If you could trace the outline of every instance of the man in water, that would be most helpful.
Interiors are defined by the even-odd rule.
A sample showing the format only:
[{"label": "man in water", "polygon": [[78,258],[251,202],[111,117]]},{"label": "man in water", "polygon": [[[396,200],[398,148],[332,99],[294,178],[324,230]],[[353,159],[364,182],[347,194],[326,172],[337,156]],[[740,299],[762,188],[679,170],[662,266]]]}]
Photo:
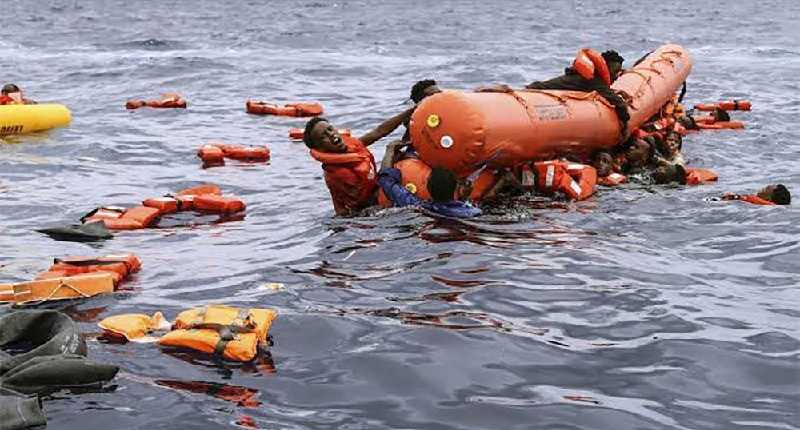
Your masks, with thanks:
[{"label": "man in water", "polygon": [[432,200],[428,201],[418,197],[401,185],[401,172],[393,167],[395,159],[400,149],[405,146],[405,142],[399,141],[387,145],[386,151],[379,176],[378,183],[388,198],[395,207],[418,206],[428,211],[439,215],[458,218],[467,218],[481,215],[481,210],[465,202],[454,199],[457,186],[457,180],[454,174],[446,169],[436,168],[432,169],[426,185]]},{"label": "man in water", "polygon": [[325,180],[330,192],[336,215],[351,215],[373,204],[376,200],[377,187],[374,158],[367,147],[391,133],[412,114],[414,108],[411,108],[381,123],[378,127],[359,138],[340,135],[337,129],[324,118],[316,116],[307,122],[304,132],[303,141],[310,150],[310,156],[321,162],[325,175]]},{"label": "man in water", "polygon": [[23,94],[19,87],[12,83],[4,85],[0,91],[0,105],[19,104],[36,104],[36,102],[32,100],[24,98]]},{"label": "man in water", "polygon": [[[427,97],[441,92],[441,90],[434,79],[427,79],[416,82],[412,87],[410,93],[410,99],[415,103],[414,110],[421,101]],[[406,128],[402,138],[402,142],[410,142],[410,134],[408,129],[410,116],[404,121],[404,125]]]},{"label": "man in water", "polygon": [[751,195],[726,194],[719,198],[714,200],[730,201],[735,200],[744,201],[752,204],[761,205],[789,205],[791,202],[791,196],[789,190],[782,184],[773,184],[765,187],[756,194]]}]

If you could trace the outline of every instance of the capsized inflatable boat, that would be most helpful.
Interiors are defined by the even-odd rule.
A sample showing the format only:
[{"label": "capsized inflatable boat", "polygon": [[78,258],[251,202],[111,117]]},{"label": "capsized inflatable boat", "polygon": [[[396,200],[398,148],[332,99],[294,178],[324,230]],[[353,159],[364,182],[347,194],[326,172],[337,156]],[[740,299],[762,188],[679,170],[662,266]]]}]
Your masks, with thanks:
[{"label": "capsized inflatable boat", "polygon": [[[410,122],[411,140],[421,159],[430,166],[447,168],[463,178],[485,164],[500,166],[512,166],[524,161],[544,160],[571,155],[584,160],[597,150],[610,149],[622,140],[622,128],[613,107],[597,93],[554,90],[519,90],[512,93],[486,93],[455,91],[447,91],[427,97],[414,112]],[[624,95],[628,102],[630,117],[627,130],[633,130],[652,116],[670,99],[685,80],[692,68],[692,59],[685,49],[677,45],[665,45],[650,53],[641,63],[623,72],[611,87]]]},{"label": "capsized inflatable boat", "polygon": [[31,104],[29,105],[0,105],[0,136],[22,134],[47,130],[68,125],[71,120],[71,114],[69,110],[66,106],[59,104]]}]

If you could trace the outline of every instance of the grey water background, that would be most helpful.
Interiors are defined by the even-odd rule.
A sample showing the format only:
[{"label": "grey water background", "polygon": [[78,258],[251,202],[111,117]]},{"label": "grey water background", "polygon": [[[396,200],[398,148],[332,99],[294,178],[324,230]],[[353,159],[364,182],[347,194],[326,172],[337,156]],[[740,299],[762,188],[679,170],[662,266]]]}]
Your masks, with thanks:
[{"label": "grey water background", "polygon": [[[204,1],[4,0],[0,42],[0,81],[19,83],[33,99],[66,103],[75,115],[71,127],[39,135],[9,138],[0,147],[0,282],[29,280],[59,255],[136,252],[144,267],[120,292],[66,308],[88,334],[91,358],[120,365],[123,371],[106,393],[55,394],[44,402],[51,429],[231,428],[246,414],[261,429],[318,429],[800,429],[799,207],[766,207],[703,200],[727,191],[748,192],[779,181],[800,195],[798,130],[800,58],[797,2],[503,1],[280,1]],[[579,47],[615,48],[630,61],[668,41],[685,45],[696,59],[687,94],[687,103],[733,98],[752,99],[754,112],[733,114],[748,123],[745,131],[704,132],[685,139],[688,163],[718,171],[718,184],[689,188],[630,185],[601,191],[590,201],[555,206],[524,199],[469,223],[435,220],[412,210],[389,210],[359,218],[335,219],[320,169],[302,144],[287,141],[287,128],[302,126],[303,120],[245,115],[244,100],[320,100],[334,123],[362,133],[404,108],[411,83],[432,76],[445,88],[468,88],[500,81],[516,86],[559,74]],[[277,308],[271,353],[253,364],[223,365],[197,355],[164,352],[154,345],[100,343],[96,321],[117,313],[162,311],[171,319],[182,309],[212,302]],[[248,203],[245,220],[221,224],[169,227],[124,233],[100,245],[56,242],[32,230],[74,220],[97,205],[128,204],[203,182],[214,182]],[[270,165],[235,165],[202,170],[195,149],[212,140],[270,146],[273,156]],[[200,381],[258,390],[258,407],[171,386],[163,381]],[[189,110],[127,112],[122,106],[128,97],[152,97],[165,91],[181,91],[189,101]],[[285,284],[283,289],[264,288],[271,281]],[[382,156],[383,141],[372,150]]]}]

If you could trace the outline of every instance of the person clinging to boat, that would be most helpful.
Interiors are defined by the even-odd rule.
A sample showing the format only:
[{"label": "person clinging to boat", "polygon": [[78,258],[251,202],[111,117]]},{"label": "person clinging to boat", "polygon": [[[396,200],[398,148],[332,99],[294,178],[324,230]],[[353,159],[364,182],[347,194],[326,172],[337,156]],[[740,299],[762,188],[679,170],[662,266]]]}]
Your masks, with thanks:
[{"label": "person clinging to boat", "polygon": [[[414,103],[414,110],[418,104],[427,97],[442,92],[436,81],[432,79],[425,79],[417,82],[411,87],[409,99]],[[408,129],[410,117],[410,115],[403,123],[406,128],[402,138],[404,142],[410,143],[410,133]]]},{"label": "person clinging to boat", "polygon": [[10,83],[4,85],[0,91],[0,105],[27,104],[36,104],[36,102],[32,100],[25,98],[20,88],[16,84]]},{"label": "person clinging to boat", "polygon": [[336,215],[352,215],[376,202],[378,185],[374,158],[367,147],[393,132],[412,114],[414,106],[384,121],[373,130],[358,138],[341,134],[326,118],[315,117],[308,121],[304,129],[303,140],[310,151],[311,156],[322,163],[326,183],[329,189]]},{"label": "person clinging to boat", "polygon": [[404,141],[396,141],[388,144],[381,165],[378,182],[383,192],[395,207],[417,206],[435,214],[445,216],[457,218],[468,218],[477,216],[481,214],[481,210],[469,203],[457,200],[455,196],[458,184],[457,178],[451,171],[440,168],[432,168],[425,185],[430,196],[430,200],[423,199],[401,184],[402,175],[400,170],[394,167],[395,161],[401,149],[407,145]]}]

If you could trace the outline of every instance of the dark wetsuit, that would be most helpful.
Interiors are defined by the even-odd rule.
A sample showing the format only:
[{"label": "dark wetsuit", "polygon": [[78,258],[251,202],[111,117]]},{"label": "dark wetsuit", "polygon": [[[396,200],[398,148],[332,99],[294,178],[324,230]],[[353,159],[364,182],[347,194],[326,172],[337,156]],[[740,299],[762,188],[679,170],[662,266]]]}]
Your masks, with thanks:
[{"label": "dark wetsuit", "polygon": [[564,75],[545,81],[537,81],[527,85],[525,89],[550,90],[567,90],[587,92],[595,91],[613,105],[620,121],[627,127],[627,123],[630,117],[625,101],[618,95],[598,77],[588,80],[579,75],[571,68],[566,68]]}]

